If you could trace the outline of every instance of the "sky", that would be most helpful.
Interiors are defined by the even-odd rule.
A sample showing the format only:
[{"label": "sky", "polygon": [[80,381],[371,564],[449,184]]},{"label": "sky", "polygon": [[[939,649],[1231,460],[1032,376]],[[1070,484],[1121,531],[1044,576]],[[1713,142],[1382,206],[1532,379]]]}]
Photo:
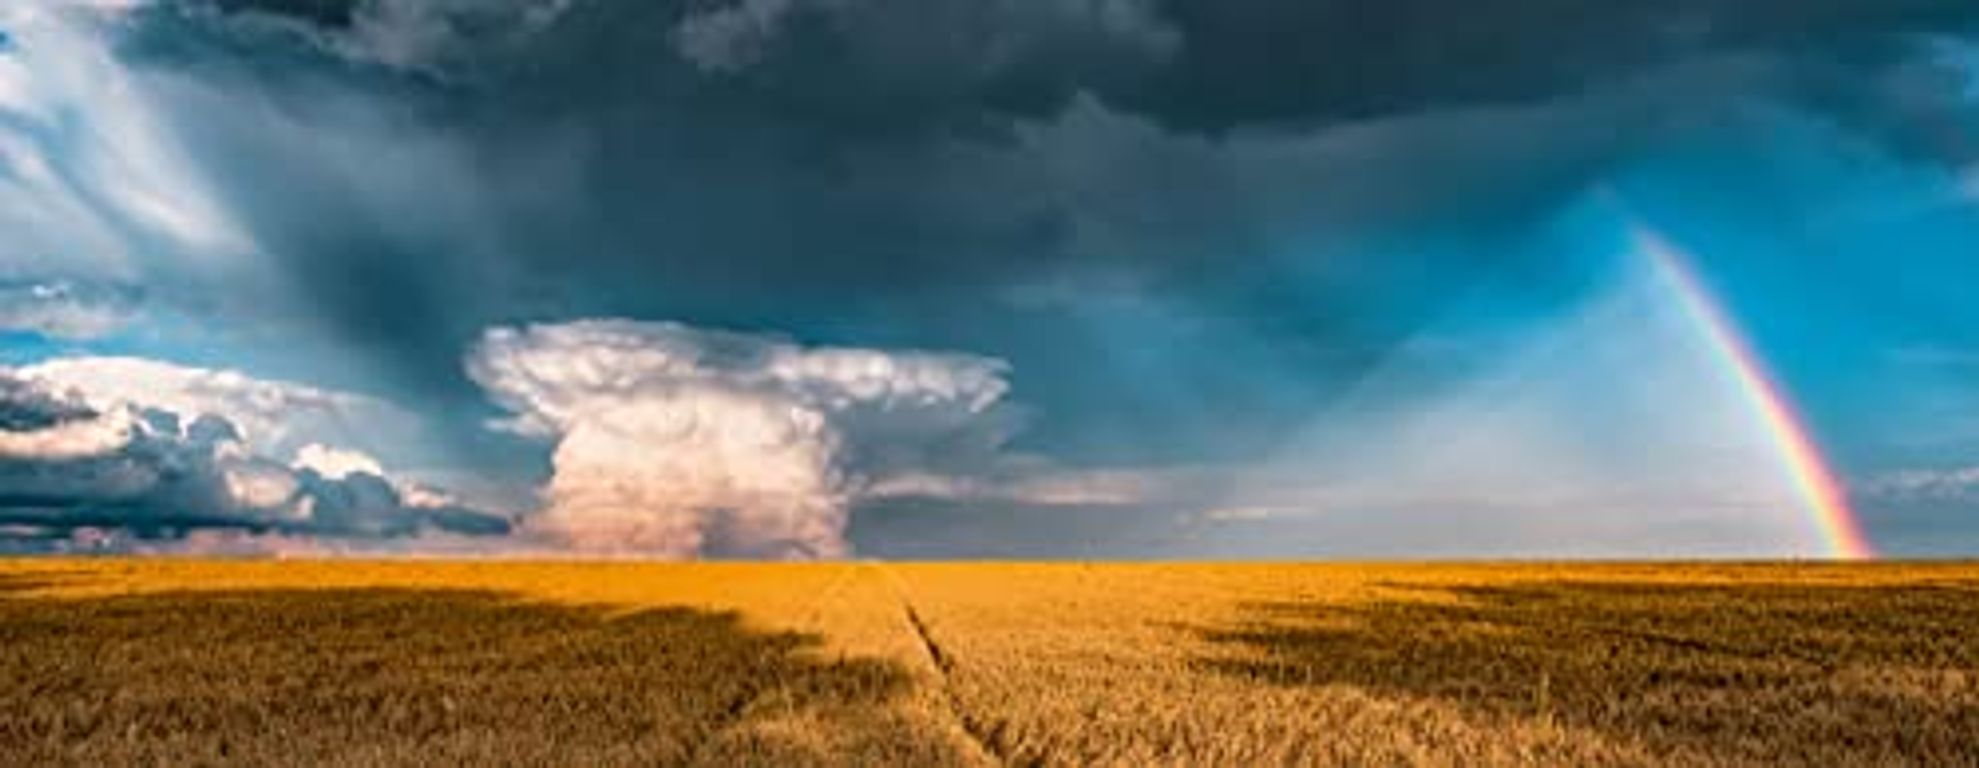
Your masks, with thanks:
[{"label": "sky", "polygon": [[1960,0],[1501,2],[1477,9],[1414,0],[12,0],[0,6],[0,552],[764,558],[1831,558],[1979,556],[1979,71],[1979,6]]}]

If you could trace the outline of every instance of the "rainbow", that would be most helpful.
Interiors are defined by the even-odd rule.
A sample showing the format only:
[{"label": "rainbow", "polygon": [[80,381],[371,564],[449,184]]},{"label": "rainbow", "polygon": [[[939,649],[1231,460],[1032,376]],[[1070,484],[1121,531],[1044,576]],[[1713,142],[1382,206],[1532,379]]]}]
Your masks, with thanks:
[{"label": "rainbow", "polygon": [[1713,354],[1729,373],[1779,455],[1782,466],[1805,505],[1830,556],[1850,560],[1871,559],[1875,554],[1848,502],[1847,496],[1793,405],[1739,329],[1713,295],[1681,249],[1658,233],[1638,225],[1633,231],[1634,244],[1673,291],[1688,319],[1698,326]]}]

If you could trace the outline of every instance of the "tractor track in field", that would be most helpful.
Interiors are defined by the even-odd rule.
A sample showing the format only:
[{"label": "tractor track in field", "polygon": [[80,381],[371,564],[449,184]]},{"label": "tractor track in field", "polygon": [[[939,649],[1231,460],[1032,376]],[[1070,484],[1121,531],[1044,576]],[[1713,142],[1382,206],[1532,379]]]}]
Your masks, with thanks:
[{"label": "tractor track in field", "polygon": [[952,718],[979,753],[992,764],[1005,766],[1025,764],[1000,747],[993,730],[980,720],[972,716],[954,690],[955,660],[936,638],[928,623],[915,606],[906,587],[897,574],[882,564],[872,564],[887,581],[901,609],[904,618],[935,673],[941,696]]}]

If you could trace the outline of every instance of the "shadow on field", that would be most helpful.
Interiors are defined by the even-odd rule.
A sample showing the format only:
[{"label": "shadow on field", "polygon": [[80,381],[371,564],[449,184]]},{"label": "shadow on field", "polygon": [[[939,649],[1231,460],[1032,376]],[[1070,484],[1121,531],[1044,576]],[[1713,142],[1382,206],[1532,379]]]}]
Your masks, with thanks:
[{"label": "shadow on field", "polygon": [[29,575],[9,574],[0,574],[0,600],[16,593],[21,593],[58,588],[80,582],[80,578],[77,574],[65,572],[53,572]]},{"label": "shadow on field", "polygon": [[848,758],[925,764],[951,761],[943,747],[894,722],[887,706],[913,682],[905,671],[882,661],[822,659],[817,637],[753,631],[732,615],[673,608],[628,613],[518,602],[489,592],[398,590],[262,590],[71,598],[32,596],[36,582],[0,580],[0,764],[383,763],[562,764],[809,763]]},{"label": "shadow on field", "polygon": [[1204,662],[1219,673],[1283,685],[1350,686],[1374,693],[1446,702],[1476,716],[1532,719],[1589,731],[1659,754],[1830,764],[1961,764],[1971,759],[1979,726],[1979,584],[1872,587],[1748,584],[1732,586],[1594,583],[1548,583],[1517,586],[1460,588],[1418,599],[1344,605],[1273,603],[1253,605],[1254,617],[1241,626],[1208,631],[1206,637],[1227,652]]}]

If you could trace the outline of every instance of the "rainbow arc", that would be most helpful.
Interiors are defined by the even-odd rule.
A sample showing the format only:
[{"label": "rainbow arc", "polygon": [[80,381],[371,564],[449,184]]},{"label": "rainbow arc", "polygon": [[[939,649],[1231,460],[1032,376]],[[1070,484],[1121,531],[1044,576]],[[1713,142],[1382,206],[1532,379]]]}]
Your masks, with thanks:
[{"label": "rainbow arc", "polygon": [[1723,369],[1727,371],[1779,458],[1783,469],[1806,508],[1830,557],[1853,560],[1873,558],[1874,550],[1848,500],[1847,495],[1788,395],[1693,266],[1687,254],[1661,234],[1638,225],[1633,233],[1635,245],[1674,294],[1688,320],[1695,324]]}]

